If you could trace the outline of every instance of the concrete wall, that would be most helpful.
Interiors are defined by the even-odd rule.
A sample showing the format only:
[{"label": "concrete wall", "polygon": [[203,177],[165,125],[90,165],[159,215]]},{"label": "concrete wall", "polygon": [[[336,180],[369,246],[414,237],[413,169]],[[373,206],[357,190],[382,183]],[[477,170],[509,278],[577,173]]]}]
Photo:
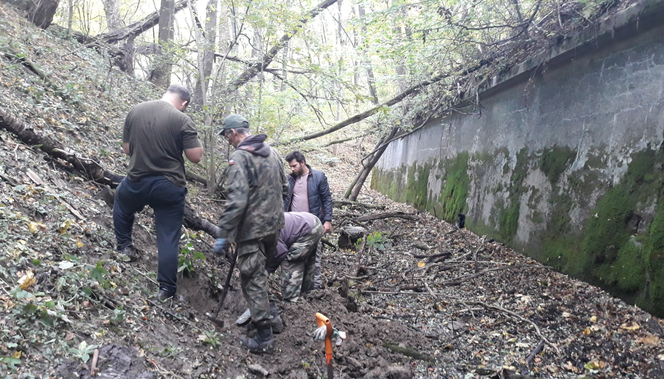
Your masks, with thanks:
[{"label": "concrete wall", "polygon": [[525,63],[503,77],[496,78],[481,93],[481,113],[474,109],[437,120],[404,139],[391,143],[373,172],[372,187],[400,201],[406,201],[449,221],[455,221],[458,212],[466,213],[466,226],[471,230],[502,240],[522,252],[554,267],[597,284],[660,315],[664,313],[664,201],[659,201],[664,189],[664,25],[664,1],[641,1],[597,28],[553,48],[550,54]]}]

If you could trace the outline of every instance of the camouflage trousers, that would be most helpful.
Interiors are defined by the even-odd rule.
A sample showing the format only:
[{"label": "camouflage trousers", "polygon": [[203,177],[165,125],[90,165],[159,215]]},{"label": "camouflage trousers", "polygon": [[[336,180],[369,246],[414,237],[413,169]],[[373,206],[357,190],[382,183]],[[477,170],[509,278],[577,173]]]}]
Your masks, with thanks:
[{"label": "camouflage trousers", "polygon": [[314,281],[314,289],[318,289],[322,287],[322,254],[323,250],[322,241],[318,241],[315,256],[316,256],[315,260]]},{"label": "camouflage trousers", "polygon": [[278,232],[273,235],[249,241],[239,242],[237,246],[237,265],[240,271],[241,286],[242,292],[252,316],[252,321],[255,325],[262,321],[271,320],[269,301],[269,291],[268,274],[265,268],[267,263],[275,255],[278,236]]},{"label": "camouflage trousers", "polygon": [[314,279],[316,259],[316,253],[318,244],[323,235],[324,230],[320,221],[316,218],[314,226],[311,232],[297,240],[289,249],[286,260],[281,264],[282,276],[283,281],[282,288],[283,301],[296,302],[301,293],[306,293],[314,288]]}]

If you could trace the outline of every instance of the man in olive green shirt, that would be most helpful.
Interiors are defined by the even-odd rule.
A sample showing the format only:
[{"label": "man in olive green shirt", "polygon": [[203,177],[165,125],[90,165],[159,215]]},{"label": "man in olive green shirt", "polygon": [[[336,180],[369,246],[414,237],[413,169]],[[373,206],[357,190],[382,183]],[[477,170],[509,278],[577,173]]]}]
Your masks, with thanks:
[{"label": "man in olive green shirt", "polygon": [[178,246],[184,213],[185,197],[187,193],[183,153],[192,163],[199,163],[204,150],[197,136],[197,132],[192,120],[184,112],[191,98],[188,90],[182,86],[173,84],[169,88],[160,100],[144,102],[133,107],[126,118],[123,131],[123,150],[130,158],[127,175],[117,188],[113,212],[114,226],[118,250],[128,256],[132,261],[140,258],[132,243],[131,233],[136,213],[148,205],[154,210],[158,252],[158,279],[159,287],[158,299],[164,300],[175,295],[178,258]]}]

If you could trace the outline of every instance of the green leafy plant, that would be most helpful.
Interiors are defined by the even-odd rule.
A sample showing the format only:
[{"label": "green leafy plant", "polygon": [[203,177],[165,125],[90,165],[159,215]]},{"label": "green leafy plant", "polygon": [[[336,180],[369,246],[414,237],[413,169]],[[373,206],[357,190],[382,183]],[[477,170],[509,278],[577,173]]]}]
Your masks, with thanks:
[{"label": "green leafy plant", "polygon": [[168,358],[176,356],[182,352],[182,349],[173,346],[169,344],[170,345],[164,348],[159,353],[160,356]]},{"label": "green leafy plant", "polygon": [[356,250],[359,250],[361,248],[364,238],[359,238],[354,245]]},{"label": "green leafy plant", "polygon": [[205,256],[202,253],[195,251],[192,243],[188,241],[183,247],[180,252],[179,256],[178,267],[178,272],[190,273],[195,271],[194,264],[195,260],[205,260]]},{"label": "green leafy plant", "polygon": [[9,356],[4,356],[0,357],[0,368],[5,366],[10,368],[13,371],[17,370],[16,365],[21,364],[21,360],[17,358]]},{"label": "green leafy plant", "polygon": [[109,273],[106,269],[104,269],[102,265],[102,261],[98,261],[94,269],[90,270],[90,278],[96,281],[100,284],[102,288],[107,289],[110,287],[110,283],[104,276]]},{"label": "green leafy plant", "polygon": [[367,236],[367,245],[371,248],[375,249],[382,250],[387,247],[388,242],[381,232],[373,231],[375,232],[373,232]]},{"label": "green leafy plant", "polygon": [[220,342],[220,339],[217,333],[213,330],[211,331],[204,331],[204,334],[198,339],[202,340],[203,344],[208,344],[214,347],[217,347]]},{"label": "green leafy plant", "polygon": [[94,351],[97,347],[96,345],[89,345],[84,341],[82,341],[78,346],[77,348],[70,348],[69,351],[75,356],[79,358],[85,363],[89,360],[90,356]]},{"label": "green leafy plant", "polygon": [[114,313],[112,317],[109,320],[110,324],[117,325],[123,322],[126,314],[126,312],[121,305],[119,308],[114,309]]}]

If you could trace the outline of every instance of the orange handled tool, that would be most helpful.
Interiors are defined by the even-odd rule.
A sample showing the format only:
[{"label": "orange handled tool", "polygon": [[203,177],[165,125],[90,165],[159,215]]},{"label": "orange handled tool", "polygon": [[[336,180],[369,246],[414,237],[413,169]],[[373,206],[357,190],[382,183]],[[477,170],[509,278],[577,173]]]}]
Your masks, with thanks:
[{"label": "orange handled tool", "polygon": [[316,313],[316,320],[318,327],[326,326],[325,344],[326,364],[327,362],[328,379],[333,379],[332,357],[333,355],[331,338],[334,331],[331,322],[327,317],[320,313]]}]

